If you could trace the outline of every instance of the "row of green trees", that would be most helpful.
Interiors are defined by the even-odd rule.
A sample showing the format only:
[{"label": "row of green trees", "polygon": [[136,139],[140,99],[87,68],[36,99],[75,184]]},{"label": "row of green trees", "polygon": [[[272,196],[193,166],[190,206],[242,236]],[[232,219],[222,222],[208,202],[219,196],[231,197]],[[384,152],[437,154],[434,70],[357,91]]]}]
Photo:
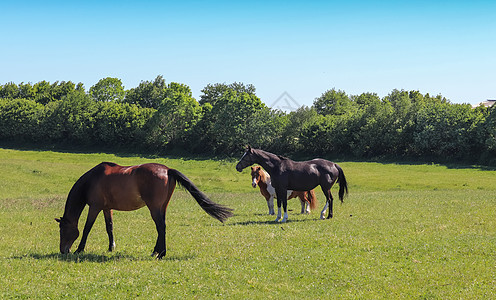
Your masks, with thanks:
[{"label": "row of green trees", "polygon": [[382,99],[376,94],[347,95],[343,90],[330,89],[317,98],[311,107],[301,107],[295,111],[286,113],[268,108],[256,95],[255,86],[240,83],[207,85],[197,102],[187,85],[172,82],[167,84],[161,75],[151,81],[144,81],[134,88],[126,91],[118,78],[104,78],[85,92],[84,85],[70,82],[8,83],[0,86],[0,140],[44,144],[62,144],[125,149],[132,151],[163,152],[173,149],[193,153],[237,155],[248,144],[278,153],[328,157],[345,156],[359,158],[383,157],[396,158],[401,157],[461,160],[490,164],[496,163],[496,109],[481,106],[474,109],[469,104],[454,104],[439,95],[434,97],[414,91],[394,90]]}]

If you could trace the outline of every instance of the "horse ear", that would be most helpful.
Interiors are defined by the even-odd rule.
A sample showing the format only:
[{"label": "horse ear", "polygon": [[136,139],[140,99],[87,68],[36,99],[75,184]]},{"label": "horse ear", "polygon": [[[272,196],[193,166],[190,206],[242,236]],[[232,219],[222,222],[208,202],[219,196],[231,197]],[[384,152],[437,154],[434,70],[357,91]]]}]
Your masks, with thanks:
[{"label": "horse ear", "polygon": [[254,167],[257,169],[255,170],[261,170],[261,167],[259,166]]},{"label": "horse ear", "polygon": [[247,152],[251,152],[252,149],[250,145],[247,145]]}]

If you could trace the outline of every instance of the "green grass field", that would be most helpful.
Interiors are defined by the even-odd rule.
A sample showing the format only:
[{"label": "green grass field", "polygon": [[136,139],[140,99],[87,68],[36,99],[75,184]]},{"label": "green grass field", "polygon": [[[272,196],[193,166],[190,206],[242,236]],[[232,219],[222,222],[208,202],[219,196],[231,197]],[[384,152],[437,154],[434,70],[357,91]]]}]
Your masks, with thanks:
[{"label": "green grass field", "polygon": [[[258,191],[252,188],[248,171],[239,173],[234,170],[235,161],[126,157],[109,154],[81,154],[0,149],[0,298],[53,299],[63,298],[94,299],[167,299],[171,298],[290,299],[488,299],[496,297],[496,172],[474,167],[450,167],[435,165],[421,165],[339,162],[348,178],[350,193],[343,204],[335,201],[334,219],[319,221],[320,210],[308,215],[299,215],[299,202],[289,200],[289,222],[284,224],[274,223],[274,216],[268,216],[265,201]],[[124,165],[152,162],[163,163],[184,173],[215,201],[235,209],[235,216],[223,224],[208,216],[186,191],[179,189],[175,192],[167,213],[167,257],[159,262],[150,256],[156,237],[155,226],[146,208],[132,212],[114,212],[114,228],[117,247],[115,252],[107,252],[107,238],[102,214],[98,219],[89,237],[85,254],[60,255],[58,251],[58,227],[53,218],[62,216],[66,196],[73,183],[86,171],[101,161],[111,161]],[[320,209],[324,203],[323,194],[317,190]],[[79,224],[81,231],[86,215],[86,209]]]}]

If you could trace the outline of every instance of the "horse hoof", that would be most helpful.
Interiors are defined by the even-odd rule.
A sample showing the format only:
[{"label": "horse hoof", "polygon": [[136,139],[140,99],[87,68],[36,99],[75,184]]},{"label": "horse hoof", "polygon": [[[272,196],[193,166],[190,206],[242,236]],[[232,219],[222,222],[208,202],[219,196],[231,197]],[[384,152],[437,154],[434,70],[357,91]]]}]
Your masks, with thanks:
[{"label": "horse hoof", "polygon": [[115,250],[116,245],[115,242],[111,244],[110,243],[108,251],[111,252],[114,250]]},{"label": "horse hoof", "polygon": [[157,259],[162,259],[164,256],[165,258],[166,252],[165,250],[163,251],[159,254],[158,253]]}]

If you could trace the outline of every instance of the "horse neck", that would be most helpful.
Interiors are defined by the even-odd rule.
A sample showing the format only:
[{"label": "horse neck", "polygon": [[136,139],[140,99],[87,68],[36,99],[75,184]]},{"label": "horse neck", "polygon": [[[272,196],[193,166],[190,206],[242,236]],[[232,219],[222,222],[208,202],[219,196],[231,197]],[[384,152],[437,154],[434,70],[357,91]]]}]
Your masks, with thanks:
[{"label": "horse neck", "polygon": [[256,150],[255,154],[256,154],[257,161],[256,162],[264,168],[268,173],[268,174],[272,174],[276,168],[280,165],[281,160],[277,155],[261,150]]},{"label": "horse neck", "polygon": [[87,202],[85,193],[84,188],[85,185],[80,181],[82,181],[80,178],[72,188],[68,196],[65,207],[63,218],[69,221],[69,222],[77,224]]},{"label": "horse neck", "polygon": [[270,175],[266,172],[264,170],[260,170],[260,179],[258,183],[259,187],[262,188],[262,187],[265,188],[268,186],[266,185],[270,185]]}]

